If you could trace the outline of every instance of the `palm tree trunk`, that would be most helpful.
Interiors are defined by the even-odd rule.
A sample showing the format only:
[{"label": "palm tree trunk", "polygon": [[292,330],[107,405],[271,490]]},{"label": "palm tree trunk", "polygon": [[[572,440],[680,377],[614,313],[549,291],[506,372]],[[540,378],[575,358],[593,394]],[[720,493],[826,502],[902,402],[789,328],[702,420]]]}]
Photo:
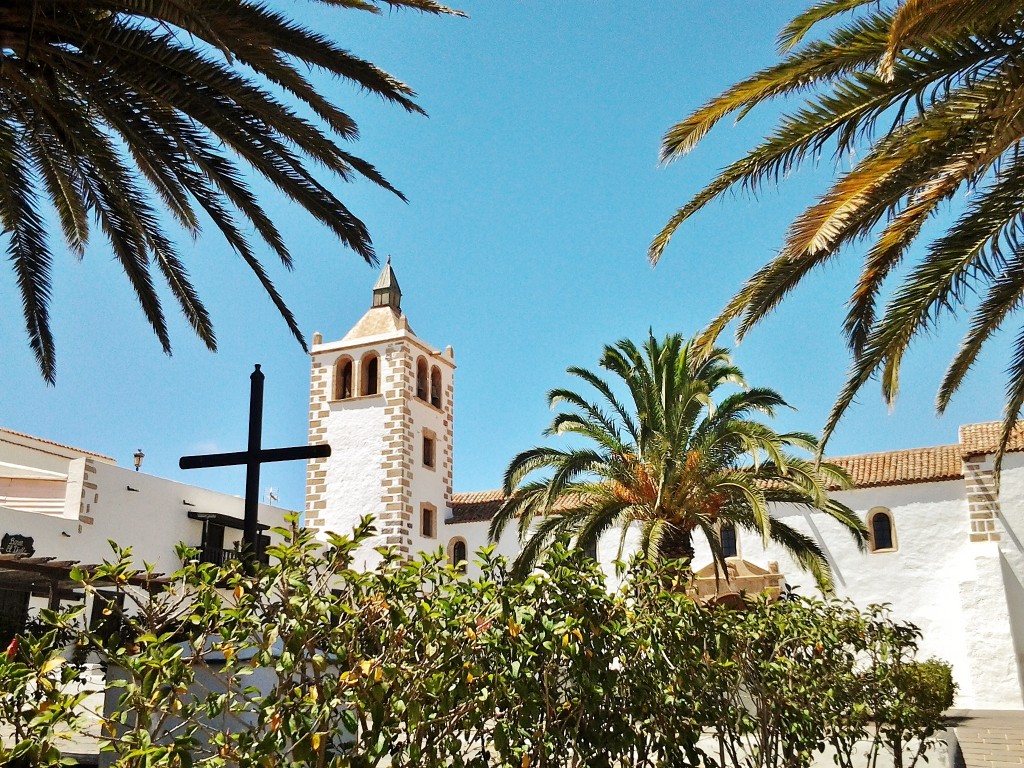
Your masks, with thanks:
[{"label": "palm tree trunk", "polygon": [[669,525],[660,543],[659,554],[663,560],[685,560],[687,565],[692,568],[692,563],[694,552],[692,533],[688,531],[683,531]]}]

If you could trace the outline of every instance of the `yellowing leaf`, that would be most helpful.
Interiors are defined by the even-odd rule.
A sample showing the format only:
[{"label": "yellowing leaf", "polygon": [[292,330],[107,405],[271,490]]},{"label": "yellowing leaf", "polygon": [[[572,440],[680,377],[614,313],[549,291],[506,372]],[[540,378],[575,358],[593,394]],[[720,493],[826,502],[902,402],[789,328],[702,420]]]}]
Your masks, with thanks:
[{"label": "yellowing leaf", "polygon": [[40,669],[40,675],[45,675],[61,667],[66,661],[63,657],[55,656],[47,660]]},{"label": "yellowing leaf", "polygon": [[312,746],[314,750],[319,750],[322,738],[320,733],[312,733],[311,740]]},{"label": "yellowing leaf", "polygon": [[233,594],[236,601],[241,599],[244,594],[243,586],[239,585],[234,588]]}]

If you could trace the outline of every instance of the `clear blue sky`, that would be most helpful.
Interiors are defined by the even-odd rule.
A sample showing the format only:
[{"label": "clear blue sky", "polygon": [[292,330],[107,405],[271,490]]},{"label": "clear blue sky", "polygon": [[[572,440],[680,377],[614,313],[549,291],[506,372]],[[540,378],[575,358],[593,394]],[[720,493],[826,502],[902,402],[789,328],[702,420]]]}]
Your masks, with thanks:
[{"label": "clear blue sky", "polygon": [[[567,383],[566,365],[593,366],[603,344],[647,333],[694,332],[711,318],[746,276],[773,254],[790,219],[830,177],[830,163],[801,172],[758,200],[732,196],[713,205],[681,230],[656,270],[646,264],[645,247],[672,211],[772,124],[770,109],[718,128],[694,154],[666,169],[656,163],[660,135],[675,121],[736,80],[773,60],[773,35],[805,1],[661,0],[637,4],[570,0],[554,3],[462,0],[469,19],[426,17],[407,12],[375,16],[320,7],[303,19],[414,86],[431,117],[408,115],[336,81],[319,81],[359,122],[363,137],[355,148],[410,197],[408,206],[368,184],[337,185],[344,200],[370,226],[380,257],[390,253],[404,293],[403,305],[416,333],[435,346],[453,345],[456,355],[456,491],[496,488],[510,456],[536,443],[550,416],[543,397],[549,388]],[[178,456],[193,452],[244,448],[249,374],[255,361],[267,372],[264,444],[281,447],[306,441],[309,362],[243,263],[212,232],[182,247],[197,285],[212,311],[222,351],[208,354],[178,316],[171,319],[175,356],[163,356],[122,276],[98,236],[81,264],[68,254],[58,258],[53,303],[58,351],[58,385],[44,386],[25,341],[12,271],[0,267],[0,305],[6,308],[0,331],[0,425],[106,453],[129,465],[135,448],[146,451],[145,471],[240,494],[244,484],[240,470],[178,471]],[[811,279],[736,351],[750,381],[779,389],[798,410],[779,419],[781,428],[819,431],[847,366],[839,330],[853,259]],[[949,325],[944,333],[911,349],[901,397],[892,415],[870,387],[831,443],[831,455],[954,442],[958,424],[1000,418],[1001,376],[1010,346],[1000,338],[943,419],[934,417],[934,389],[961,330]],[[305,332],[338,339],[366,310],[376,273],[297,209],[265,190],[297,260],[293,274],[267,264]],[[283,505],[302,507],[304,466],[268,466],[262,485],[278,487]],[[289,13],[304,6],[277,1]]]}]

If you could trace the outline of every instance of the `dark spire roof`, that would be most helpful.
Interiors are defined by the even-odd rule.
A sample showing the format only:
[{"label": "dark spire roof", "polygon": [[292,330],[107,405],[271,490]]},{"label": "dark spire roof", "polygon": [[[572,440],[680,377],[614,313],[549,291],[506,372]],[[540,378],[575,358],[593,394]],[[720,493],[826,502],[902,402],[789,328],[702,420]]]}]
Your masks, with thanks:
[{"label": "dark spire roof", "polygon": [[388,306],[397,312],[401,312],[401,290],[394,272],[391,266],[391,259],[388,255],[386,263],[373,289],[373,296],[372,307]]}]

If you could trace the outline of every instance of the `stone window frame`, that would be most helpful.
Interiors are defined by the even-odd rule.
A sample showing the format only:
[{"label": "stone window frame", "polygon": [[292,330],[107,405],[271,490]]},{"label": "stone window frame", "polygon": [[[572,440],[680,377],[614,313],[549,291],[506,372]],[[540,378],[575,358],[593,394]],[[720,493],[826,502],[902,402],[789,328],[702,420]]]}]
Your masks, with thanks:
[{"label": "stone window frame", "polygon": [[[335,401],[353,399],[357,390],[356,383],[356,369],[355,362],[350,355],[344,354],[338,357],[333,366],[334,374],[334,380],[332,386],[332,399]],[[342,390],[342,380],[341,376],[343,365],[347,362],[349,365],[349,393],[346,398]]]},{"label": "stone window frame", "polygon": [[[891,509],[883,506],[874,506],[868,512],[866,518],[866,525],[868,532],[868,549],[871,554],[879,554],[895,552],[899,549],[897,534],[894,516]],[[880,548],[876,546],[874,526],[874,520],[880,515],[885,515],[889,522],[890,544],[892,546]]]},{"label": "stone window frame", "polygon": [[[452,538],[449,542],[447,549],[449,564],[459,573],[465,575],[468,569],[468,558],[469,554],[467,541],[464,537],[458,536]],[[460,543],[463,548],[463,557],[458,561],[455,560],[456,555],[455,550]]]},{"label": "stone window frame", "polygon": [[[360,360],[358,390],[360,397],[371,397],[381,395],[381,358],[377,351],[372,350],[364,353]],[[376,375],[373,382],[374,387],[374,391],[369,391],[371,381],[370,370],[370,366],[375,361],[376,363]]]},{"label": "stone window frame", "polygon": [[[425,428],[422,432],[421,445],[421,454],[422,466],[431,470],[436,470],[437,462],[437,435],[431,430]],[[428,442],[430,446],[429,453],[427,449]],[[428,454],[430,459],[428,464]]]},{"label": "stone window frame", "polygon": [[420,504],[420,523],[419,532],[422,537],[428,539],[435,539],[438,537],[437,512],[437,508],[432,504],[424,502]]}]

